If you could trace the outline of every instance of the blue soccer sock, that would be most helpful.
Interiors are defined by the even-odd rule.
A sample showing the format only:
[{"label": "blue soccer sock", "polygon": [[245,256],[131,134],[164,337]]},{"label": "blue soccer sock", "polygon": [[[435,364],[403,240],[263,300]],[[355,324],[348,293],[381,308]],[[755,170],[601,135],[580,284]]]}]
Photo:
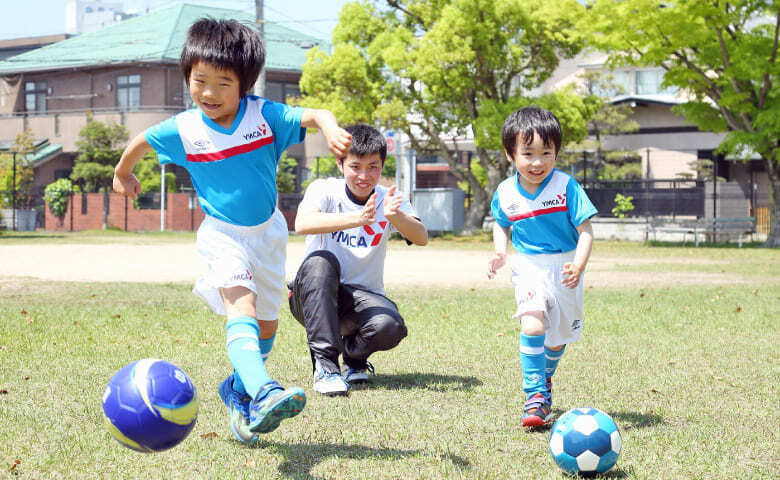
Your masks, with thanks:
[{"label": "blue soccer sock", "polygon": [[236,377],[243,384],[244,389],[251,398],[255,397],[263,385],[271,381],[264,364],[259,343],[259,327],[256,319],[248,316],[232,318],[226,324],[228,356],[237,374],[234,378],[234,389],[236,386],[235,381]]},{"label": "blue soccer sock", "polygon": [[545,360],[546,360],[545,365],[546,377],[551,378],[554,374],[557,368],[558,364],[564,353],[565,349],[565,344],[561,349],[556,351],[552,350],[545,346],[544,348]]},{"label": "blue soccer sock", "polygon": [[546,388],[545,361],[544,347],[545,335],[532,336],[521,333],[520,340],[520,353],[522,365],[523,381],[522,386],[528,398],[538,393],[546,394]]},{"label": "blue soccer sock", "polygon": [[[259,344],[260,350],[264,363],[266,362],[268,358],[273,347],[274,342],[276,334],[274,332],[274,335],[268,339],[259,338]],[[247,393],[244,385],[238,373],[234,369],[233,385],[233,389],[239,393],[239,394],[243,394]]]}]

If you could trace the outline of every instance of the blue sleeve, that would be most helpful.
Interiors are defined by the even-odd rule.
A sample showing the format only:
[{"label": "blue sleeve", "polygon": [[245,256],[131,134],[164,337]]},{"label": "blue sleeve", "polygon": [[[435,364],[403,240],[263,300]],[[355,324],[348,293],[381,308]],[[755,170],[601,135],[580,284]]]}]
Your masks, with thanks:
[{"label": "blue sleeve", "polygon": [[301,119],[304,109],[301,107],[292,107],[282,103],[267,101],[263,104],[262,110],[262,114],[268,123],[273,133],[276,150],[280,154],[293,144],[299,143],[303,141],[306,133],[306,129],[301,127]]},{"label": "blue sleeve", "polygon": [[583,188],[577,182],[574,178],[570,178],[566,190],[566,196],[569,218],[573,225],[577,227],[590,218],[594,216],[598,213],[595,207],[591,202]]},{"label": "blue sleeve", "polygon": [[505,228],[511,227],[512,223],[507,216],[503,211],[500,206],[498,190],[495,191],[491,204],[491,212],[498,225]]},{"label": "blue sleeve", "polygon": [[147,142],[153,147],[158,156],[159,163],[164,164],[171,163],[183,165],[186,159],[186,155],[178,130],[177,122],[175,116],[146,129],[144,134]]}]

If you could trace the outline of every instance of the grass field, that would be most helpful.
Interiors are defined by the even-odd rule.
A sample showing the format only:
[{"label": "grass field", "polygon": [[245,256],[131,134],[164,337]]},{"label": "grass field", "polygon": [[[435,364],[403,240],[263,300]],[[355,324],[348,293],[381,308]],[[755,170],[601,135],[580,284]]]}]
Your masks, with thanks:
[{"label": "grass field", "polygon": [[[248,449],[232,438],[216,387],[230,370],[224,350],[224,324],[190,294],[190,284],[60,283],[13,279],[0,282],[0,477],[19,478],[476,478],[563,478],[547,451],[547,431],[526,431],[519,425],[522,402],[517,324],[512,320],[513,294],[509,285],[488,289],[391,288],[389,292],[406,318],[410,335],[394,350],[372,356],[378,374],[371,386],[355,389],[348,398],[325,398],[313,393],[304,331],[283,306],[278,337],[268,368],[285,385],[303,385],[309,400],[305,411]],[[780,294],[778,251],[762,249],[727,249],[597,243],[594,254],[626,259],[615,268],[642,275],[677,271],[734,275],[742,280],[737,285],[671,285],[663,288],[609,287],[587,289],[584,339],[568,348],[554,380],[555,416],[575,406],[594,406],[611,414],[621,429],[624,449],[616,467],[606,478],[778,478],[780,474],[779,386]],[[163,358],[183,367],[200,391],[200,414],[194,432],[174,450],[150,455],[133,452],[113,441],[103,423],[100,401],[106,382],[121,365],[146,357]],[[447,245],[489,249],[488,242],[441,241]],[[649,273],[631,263],[661,257]],[[691,258],[689,263],[663,261],[668,256]],[[71,241],[54,238],[34,241]]]}]

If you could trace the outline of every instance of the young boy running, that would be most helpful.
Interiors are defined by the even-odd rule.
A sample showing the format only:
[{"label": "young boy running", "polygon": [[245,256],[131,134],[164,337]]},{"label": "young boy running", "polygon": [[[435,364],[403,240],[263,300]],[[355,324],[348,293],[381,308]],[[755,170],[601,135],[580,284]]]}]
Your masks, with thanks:
[{"label": "young boy running", "polygon": [[198,230],[196,246],[208,269],[192,290],[218,314],[226,316],[227,353],[235,371],[219,386],[219,393],[229,410],[230,426],[237,439],[245,443],[255,442],[257,434],[273,431],[283,419],[297,415],[305,405],[305,395],[300,387],[285,389],[268,375],[264,362],[273,346],[283,289],[287,234],[286,222],[277,207],[276,170],[279,157],[291,145],[304,139],[306,127],[317,127],[323,132],[334,155],[344,155],[350,144],[350,135],[338,126],[335,117],[328,111],[291,107],[248,94],[264,65],[265,51],[262,41],[253,29],[236,21],[205,18],[194,23],[189,30],[180,60],[181,69],[195,107],[149,128],[130,142],[115,169],[114,190],[134,199],[142,189],[132,170],[143,154],[153,147],[161,164],[173,163],[187,169],[206,217]]},{"label": "young boy running", "polygon": [[[290,288],[289,304],[292,314],[306,329],[313,366],[314,390],[325,395],[347,395],[351,383],[366,382],[373,367],[367,360],[375,351],[392,349],[407,335],[407,329],[395,303],[386,297],[383,282],[384,263],[389,235],[396,229],[410,244],[427,245],[427,232],[410,205],[392,185],[389,189],[378,184],[386,157],[386,143],[380,131],[365,124],[346,127],[353,140],[347,155],[338,156],[338,166],[344,178],[315,180],[307,189],[298,210],[295,224],[297,234],[307,234],[305,257]],[[339,370],[339,354],[344,360],[343,370]]]},{"label": "young boy running", "polygon": [[551,419],[552,389],[551,380],[566,345],[580,338],[583,320],[583,283],[581,279],[592,249],[592,231],[590,220],[597,212],[580,185],[570,176],[554,168],[562,139],[561,127],[557,118],[549,111],[534,107],[526,107],[511,114],[503,124],[502,139],[506,156],[518,173],[500,183],[492,201],[491,208],[495,221],[493,235],[496,254],[489,262],[488,275],[491,279],[507,261],[506,252],[510,229],[513,246],[518,253],[510,259],[517,306],[516,316],[521,322],[520,352],[522,363],[523,380],[522,385],[527,397],[521,424],[526,427],[538,427],[547,424]]}]

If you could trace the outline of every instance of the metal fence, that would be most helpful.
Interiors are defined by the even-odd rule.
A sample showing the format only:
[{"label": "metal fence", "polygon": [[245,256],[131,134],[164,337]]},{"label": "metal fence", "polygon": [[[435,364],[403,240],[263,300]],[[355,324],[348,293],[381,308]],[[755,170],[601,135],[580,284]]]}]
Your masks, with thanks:
[{"label": "metal fence", "polygon": [[700,180],[693,180],[671,179],[667,180],[606,181],[591,181],[584,188],[590,199],[602,217],[613,217],[612,209],[615,205],[615,196],[619,193],[625,196],[632,196],[635,209],[627,215],[647,217],[664,216],[686,216],[703,217],[705,213],[705,182]]}]

